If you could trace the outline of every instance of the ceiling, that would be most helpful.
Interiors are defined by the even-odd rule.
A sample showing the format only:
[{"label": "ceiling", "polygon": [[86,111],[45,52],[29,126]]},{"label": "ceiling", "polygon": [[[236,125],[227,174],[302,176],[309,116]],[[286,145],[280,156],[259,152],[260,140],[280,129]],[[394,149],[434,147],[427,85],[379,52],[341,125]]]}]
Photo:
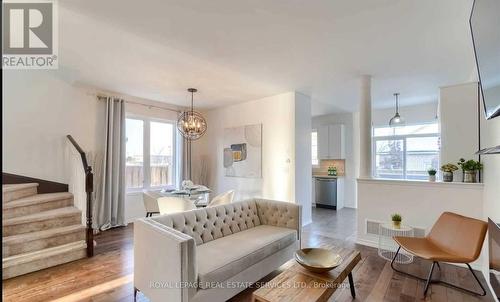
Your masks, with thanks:
[{"label": "ceiling", "polygon": [[475,66],[468,21],[472,0],[342,0],[263,0],[245,1],[223,0],[148,0],[142,1],[106,0],[59,0],[59,70],[66,79],[101,89],[179,105],[188,105],[187,87],[195,87],[199,89],[195,105],[207,109],[242,102],[294,90],[312,97],[314,115],[357,110],[359,94],[359,76],[366,73],[373,76],[372,88],[373,104],[376,109],[393,106],[392,92],[401,92],[401,106],[437,101],[438,86],[460,83],[475,79]]}]

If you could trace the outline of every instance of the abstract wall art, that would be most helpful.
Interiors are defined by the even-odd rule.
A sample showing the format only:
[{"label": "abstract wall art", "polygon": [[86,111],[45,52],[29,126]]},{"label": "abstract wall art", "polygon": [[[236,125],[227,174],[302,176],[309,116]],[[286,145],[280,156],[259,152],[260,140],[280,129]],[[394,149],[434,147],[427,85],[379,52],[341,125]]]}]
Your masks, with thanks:
[{"label": "abstract wall art", "polygon": [[224,140],[223,163],[225,170],[225,176],[229,177],[262,178],[262,124],[256,124],[224,129]]}]

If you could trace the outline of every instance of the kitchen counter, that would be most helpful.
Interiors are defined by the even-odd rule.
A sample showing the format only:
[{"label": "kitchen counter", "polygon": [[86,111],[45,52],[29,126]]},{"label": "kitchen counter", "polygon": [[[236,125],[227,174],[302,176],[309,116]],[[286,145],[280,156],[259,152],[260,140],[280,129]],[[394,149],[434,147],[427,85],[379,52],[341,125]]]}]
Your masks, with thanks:
[{"label": "kitchen counter", "polygon": [[313,174],[312,177],[315,178],[330,178],[335,179],[341,177],[343,177],[343,175],[331,176],[326,175],[322,174]]}]

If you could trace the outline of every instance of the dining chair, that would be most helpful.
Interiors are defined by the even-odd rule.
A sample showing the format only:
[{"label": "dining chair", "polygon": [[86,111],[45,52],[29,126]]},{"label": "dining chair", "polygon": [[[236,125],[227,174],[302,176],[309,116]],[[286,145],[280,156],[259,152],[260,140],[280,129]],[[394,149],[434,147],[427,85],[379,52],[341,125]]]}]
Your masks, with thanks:
[{"label": "dining chair", "polygon": [[[393,238],[399,246],[391,263],[392,269],[397,272],[420,280],[425,281],[424,294],[424,298],[431,283],[437,283],[472,294],[484,296],[486,292],[483,286],[469,264],[478,259],[485,237],[487,229],[487,223],[483,221],[449,212],[444,212],[438,219],[427,236],[422,238],[394,236]],[[432,274],[436,264],[441,271],[440,262],[458,263],[466,265],[481,288],[482,292],[478,293],[468,289],[440,280],[432,280]],[[398,270],[394,266],[395,260],[401,248],[414,255],[433,262],[429,273],[427,279]]]},{"label": "dining chair", "polygon": [[143,194],[143,201],[146,212],[146,217],[150,217],[154,214],[158,214],[159,213],[159,209],[157,201],[157,199],[161,197],[161,196],[158,192],[154,191],[144,191]]},{"label": "dining chair", "polygon": [[213,198],[207,206],[207,207],[211,207],[224,204],[228,204],[231,203],[234,197],[234,190],[231,190],[220,194]]},{"label": "dining chair", "polygon": [[196,209],[196,207],[194,203],[190,200],[178,197],[162,197],[158,199],[158,201],[159,211],[161,215],[187,211],[191,210]]}]

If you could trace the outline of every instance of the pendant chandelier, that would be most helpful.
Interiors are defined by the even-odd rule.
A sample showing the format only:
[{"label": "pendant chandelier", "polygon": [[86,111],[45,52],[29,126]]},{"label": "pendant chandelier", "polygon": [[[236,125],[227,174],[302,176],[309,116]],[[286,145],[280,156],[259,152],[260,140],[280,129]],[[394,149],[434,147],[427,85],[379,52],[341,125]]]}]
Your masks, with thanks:
[{"label": "pendant chandelier", "polygon": [[202,115],[198,112],[194,111],[194,94],[198,90],[194,88],[189,88],[188,90],[191,94],[191,109],[182,113],[177,122],[177,128],[183,137],[191,141],[196,140],[203,136],[206,131],[207,127],[206,121]]},{"label": "pendant chandelier", "polygon": [[390,119],[389,124],[390,127],[395,127],[404,126],[405,124],[405,120],[400,116],[399,111],[399,103],[398,99],[399,93],[394,93],[396,104],[396,112],[394,116]]}]

